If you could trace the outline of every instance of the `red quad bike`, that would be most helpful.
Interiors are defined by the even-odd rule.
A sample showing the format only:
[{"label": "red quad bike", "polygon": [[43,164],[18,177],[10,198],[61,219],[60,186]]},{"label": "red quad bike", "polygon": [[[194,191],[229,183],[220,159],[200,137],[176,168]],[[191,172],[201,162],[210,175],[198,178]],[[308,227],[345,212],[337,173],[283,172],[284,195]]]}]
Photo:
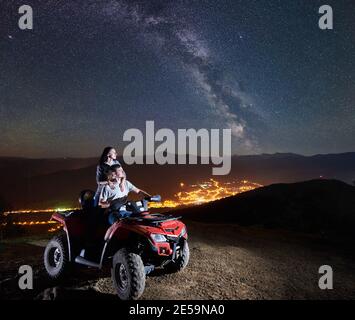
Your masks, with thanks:
[{"label": "red quad bike", "polygon": [[148,202],[160,202],[160,196],[156,196],[135,202],[127,202],[120,210],[133,212],[130,217],[122,218],[109,227],[104,209],[93,206],[94,191],[84,190],[79,200],[83,209],[53,214],[51,218],[63,224],[63,232],[51,239],[47,245],[44,254],[44,264],[49,277],[56,280],[66,276],[71,266],[77,264],[100,269],[109,262],[112,266],[111,271],[112,280],[119,298],[123,300],[138,299],[144,291],[146,275],[153,271],[157,267],[161,267],[170,272],[176,272],[182,270],[187,266],[189,259],[189,251],[186,226],[175,216],[159,214],[151,214],[148,210]]}]

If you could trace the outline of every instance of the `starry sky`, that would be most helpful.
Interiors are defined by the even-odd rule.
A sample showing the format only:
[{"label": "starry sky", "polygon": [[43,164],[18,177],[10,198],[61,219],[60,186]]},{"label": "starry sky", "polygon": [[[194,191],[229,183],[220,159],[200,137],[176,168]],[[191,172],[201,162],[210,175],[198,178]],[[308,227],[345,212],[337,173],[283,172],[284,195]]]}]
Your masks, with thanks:
[{"label": "starry sky", "polygon": [[[122,152],[122,133],[129,128],[144,129],[146,120],[154,120],[156,128],[222,128],[232,128],[233,154],[245,154],[291,152],[303,154],[332,153],[355,151],[355,5],[353,0],[328,1],[308,0],[279,1],[235,0],[136,1],[128,0],[25,1],[34,8],[34,30],[19,30],[18,25],[18,8],[24,1],[0,0],[0,156],[43,157],[78,157],[97,156],[107,144],[115,146]],[[334,13],[334,30],[320,30],[318,26],[318,8],[324,4],[332,5]]]}]

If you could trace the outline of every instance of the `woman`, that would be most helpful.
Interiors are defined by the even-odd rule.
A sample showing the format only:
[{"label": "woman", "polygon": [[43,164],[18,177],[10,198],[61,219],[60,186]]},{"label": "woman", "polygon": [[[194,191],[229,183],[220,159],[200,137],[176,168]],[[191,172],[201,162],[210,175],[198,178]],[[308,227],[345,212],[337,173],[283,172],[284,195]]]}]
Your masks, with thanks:
[{"label": "woman", "polygon": [[102,188],[107,184],[107,178],[106,173],[110,168],[113,165],[120,164],[120,163],[117,159],[117,154],[116,150],[112,147],[105,147],[100,158],[99,163],[97,166],[96,175],[96,181],[98,185],[97,190],[95,196],[95,205],[97,206]]}]

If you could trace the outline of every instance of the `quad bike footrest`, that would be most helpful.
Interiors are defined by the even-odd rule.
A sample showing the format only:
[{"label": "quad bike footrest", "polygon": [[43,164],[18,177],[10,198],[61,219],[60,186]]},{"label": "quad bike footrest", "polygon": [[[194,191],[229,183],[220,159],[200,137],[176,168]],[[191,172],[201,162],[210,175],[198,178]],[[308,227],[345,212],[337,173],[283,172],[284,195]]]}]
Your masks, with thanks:
[{"label": "quad bike footrest", "polygon": [[154,271],[155,267],[154,265],[146,265],[145,267],[144,265],[145,274],[147,275]]},{"label": "quad bike footrest", "polygon": [[101,268],[100,264],[86,259],[80,256],[77,256],[75,259],[75,261],[76,263],[88,266],[97,268]]}]

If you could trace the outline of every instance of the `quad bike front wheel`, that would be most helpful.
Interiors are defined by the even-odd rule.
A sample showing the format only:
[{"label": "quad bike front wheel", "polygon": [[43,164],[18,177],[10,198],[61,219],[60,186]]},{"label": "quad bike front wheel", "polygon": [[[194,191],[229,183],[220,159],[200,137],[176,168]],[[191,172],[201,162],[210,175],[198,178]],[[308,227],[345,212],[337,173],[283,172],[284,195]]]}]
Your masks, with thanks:
[{"label": "quad bike front wheel", "polygon": [[145,273],[144,266],[142,260],[140,256],[134,253],[127,251],[127,249],[119,249],[113,257],[113,265],[111,271],[112,278],[113,284],[117,292],[118,296],[121,300],[135,300],[139,298],[142,294],[144,290],[145,286]]},{"label": "quad bike front wheel", "polygon": [[70,264],[69,259],[67,239],[65,233],[61,233],[50,240],[45,249],[44,256],[44,265],[48,275],[51,279],[57,280],[63,277],[68,270]]},{"label": "quad bike front wheel", "polygon": [[187,240],[183,240],[181,244],[180,248],[177,253],[177,255],[174,261],[169,262],[165,267],[166,270],[170,272],[177,272],[181,271],[186,268],[187,264],[188,265],[190,254],[189,248]]}]

